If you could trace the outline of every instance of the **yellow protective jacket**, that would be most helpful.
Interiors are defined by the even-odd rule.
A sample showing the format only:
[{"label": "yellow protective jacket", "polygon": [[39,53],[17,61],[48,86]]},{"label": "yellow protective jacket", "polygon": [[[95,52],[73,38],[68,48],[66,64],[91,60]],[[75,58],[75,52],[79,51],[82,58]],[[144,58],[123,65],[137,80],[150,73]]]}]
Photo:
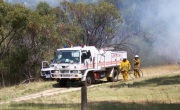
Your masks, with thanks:
[{"label": "yellow protective jacket", "polygon": [[135,69],[139,69],[140,67],[140,59],[134,59],[134,67]]},{"label": "yellow protective jacket", "polygon": [[123,71],[129,71],[131,68],[131,66],[128,60],[124,61],[126,62],[121,61],[120,64],[120,70]]}]

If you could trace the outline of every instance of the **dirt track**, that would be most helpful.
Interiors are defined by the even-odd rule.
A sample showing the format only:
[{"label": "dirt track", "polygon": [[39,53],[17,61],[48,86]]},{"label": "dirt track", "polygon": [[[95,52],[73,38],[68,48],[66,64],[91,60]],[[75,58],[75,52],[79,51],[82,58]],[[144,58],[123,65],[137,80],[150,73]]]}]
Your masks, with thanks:
[{"label": "dirt track", "polygon": [[[76,91],[82,89],[79,87],[75,87],[77,88],[55,88],[48,90],[47,90],[33,94],[28,95],[13,99],[11,101],[1,102],[0,103],[1,104],[9,103],[13,102],[17,102],[33,99],[46,96],[49,96],[62,93]],[[142,68],[143,74],[144,72],[144,77],[140,79],[144,79],[152,77],[158,77],[163,75],[174,74],[180,74],[180,70],[178,66],[176,65],[169,65],[171,66],[166,66],[154,67]],[[92,87],[97,86],[95,85],[91,85],[93,86],[89,86]],[[122,79],[122,76],[120,76],[120,79]],[[138,80],[137,78],[136,80]]]}]

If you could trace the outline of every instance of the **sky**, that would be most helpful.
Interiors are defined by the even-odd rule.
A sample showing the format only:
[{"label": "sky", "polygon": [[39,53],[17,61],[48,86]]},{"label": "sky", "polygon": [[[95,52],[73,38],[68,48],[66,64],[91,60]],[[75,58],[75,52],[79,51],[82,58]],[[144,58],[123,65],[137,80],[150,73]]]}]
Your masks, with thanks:
[{"label": "sky", "polygon": [[[10,3],[15,2],[22,3],[28,6],[30,6],[35,7],[39,2],[44,1],[48,3],[50,3],[48,4],[52,7],[56,7],[61,3],[59,2],[68,1],[75,1],[73,2],[78,1],[80,0],[4,0],[5,1]],[[92,3],[98,1],[96,0],[90,0],[88,1]],[[85,0],[87,1],[89,0]],[[81,0],[82,1],[84,0]]]}]

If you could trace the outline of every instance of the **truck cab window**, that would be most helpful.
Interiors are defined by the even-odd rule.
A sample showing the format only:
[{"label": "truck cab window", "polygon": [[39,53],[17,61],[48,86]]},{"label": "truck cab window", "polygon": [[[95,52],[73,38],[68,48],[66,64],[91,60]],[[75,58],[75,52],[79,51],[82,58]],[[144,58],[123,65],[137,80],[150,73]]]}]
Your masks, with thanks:
[{"label": "truck cab window", "polygon": [[92,60],[92,58],[90,50],[88,50],[87,54],[88,60],[89,58],[91,62]]},{"label": "truck cab window", "polygon": [[81,57],[81,61],[83,64],[86,58],[87,60],[87,53],[82,53]]},{"label": "truck cab window", "polygon": [[55,61],[55,63],[59,63],[57,62],[62,63],[79,63],[79,51],[77,50],[63,50],[56,52]]},{"label": "truck cab window", "polygon": [[92,61],[91,54],[89,50],[88,51],[84,50],[83,49],[81,57],[81,61],[83,64],[85,59],[90,59],[90,61]]}]

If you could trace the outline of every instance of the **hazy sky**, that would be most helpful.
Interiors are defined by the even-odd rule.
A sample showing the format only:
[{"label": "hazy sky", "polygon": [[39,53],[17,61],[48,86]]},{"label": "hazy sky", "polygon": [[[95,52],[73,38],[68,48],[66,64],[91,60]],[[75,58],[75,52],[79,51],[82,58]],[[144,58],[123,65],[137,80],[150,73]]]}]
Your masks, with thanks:
[{"label": "hazy sky", "polygon": [[[68,1],[75,1],[73,2],[78,1],[80,0],[4,0],[4,1],[11,2],[15,2],[24,3],[26,6],[28,3],[28,7],[29,5],[35,7],[40,1],[44,1],[48,3],[49,3],[50,6],[55,7],[59,5],[61,3],[59,2]],[[98,0],[89,0],[89,2],[92,2],[90,3],[95,2]],[[81,0],[82,1],[84,0]],[[86,0],[86,1],[87,1],[88,0]]]}]

